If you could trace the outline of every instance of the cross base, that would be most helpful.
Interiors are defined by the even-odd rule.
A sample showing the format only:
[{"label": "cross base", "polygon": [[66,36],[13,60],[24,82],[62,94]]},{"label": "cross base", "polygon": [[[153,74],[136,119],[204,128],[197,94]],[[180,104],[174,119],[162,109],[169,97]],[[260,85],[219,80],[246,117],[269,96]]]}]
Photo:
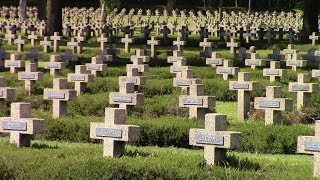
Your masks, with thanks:
[{"label": "cross base", "polygon": [[11,134],[10,132],[10,143],[17,144],[17,146],[18,148],[23,147],[30,147],[31,139],[31,135],[27,134],[23,134],[17,133],[12,132]]}]

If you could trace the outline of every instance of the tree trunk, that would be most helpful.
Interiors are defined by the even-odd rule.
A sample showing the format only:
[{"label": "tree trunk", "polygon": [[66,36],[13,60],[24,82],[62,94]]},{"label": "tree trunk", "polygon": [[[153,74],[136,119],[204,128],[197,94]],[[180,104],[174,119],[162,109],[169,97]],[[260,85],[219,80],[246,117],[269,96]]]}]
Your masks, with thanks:
[{"label": "tree trunk", "polygon": [[318,26],[318,15],[319,11],[318,6],[318,0],[304,0],[304,4],[303,8],[304,12],[303,21],[303,26],[301,34],[301,40],[304,42],[308,42],[309,40],[309,35],[313,34],[311,33],[313,32],[317,32],[319,31]]},{"label": "tree trunk", "polygon": [[38,19],[41,20],[45,20],[46,18],[46,0],[39,0],[37,5],[38,13]]},{"label": "tree trunk", "polygon": [[251,2],[252,4],[251,0],[249,0],[248,9],[248,15],[250,15],[251,11]]},{"label": "tree trunk", "polygon": [[238,0],[235,0],[235,7],[238,7]]},{"label": "tree trunk", "polygon": [[167,3],[167,9],[169,12],[170,13],[173,11],[175,2],[173,1],[175,0],[168,0]]},{"label": "tree trunk", "polygon": [[222,10],[223,4],[223,0],[220,0],[219,3],[219,19],[221,22],[222,18]]},{"label": "tree trunk", "polygon": [[26,14],[27,8],[27,4],[26,0],[20,0],[19,5],[20,6],[19,15],[20,20],[25,20],[27,16]]},{"label": "tree trunk", "polygon": [[60,32],[58,33],[62,34],[62,10],[61,1],[63,0],[47,0],[46,15],[46,36],[53,35],[54,32]]},{"label": "tree trunk", "polygon": [[101,7],[100,5],[101,9],[101,17],[100,18],[101,22],[105,22],[106,20],[106,13],[107,15],[106,11],[106,7],[104,2],[102,1],[104,0],[100,0],[100,3]]}]

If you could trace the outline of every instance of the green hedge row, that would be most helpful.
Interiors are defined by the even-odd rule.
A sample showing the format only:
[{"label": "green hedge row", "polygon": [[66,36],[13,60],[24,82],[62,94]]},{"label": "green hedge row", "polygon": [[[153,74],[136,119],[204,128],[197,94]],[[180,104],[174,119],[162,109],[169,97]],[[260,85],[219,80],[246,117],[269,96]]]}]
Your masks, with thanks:
[{"label": "green hedge row", "polygon": [[[229,126],[228,130],[242,132],[243,147],[237,151],[248,152],[252,152],[278,154],[294,154],[296,150],[296,141],[298,136],[303,135],[313,135],[314,131],[312,127],[313,126],[297,124],[288,126],[282,125],[270,126],[266,126],[262,123],[258,122],[247,122],[243,123],[237,122],[231,122]],[[204,122],[181,117],[163,116],[159,118],[142,119],[132,116],[127,118],[127,123],[141,126],[141,134],[140,141],[131,143],[140,146],[157,146],[164,147],[173,146],[177,147],[190,148],[189,143],[189,128],[204,128]],[[38,118],[42,113],[42,118],[46,119],[46,129],[45,134],[37,136],[38,138],[50,140],[58,140],[76,142],[97,142],[89,138],[90,122],[101,122],[105,119],[102,117],[88,117],[76,116],[72,118],[64,118],[57,120],[52,119],[49,114],[43,115],[44,113],[36,112]]]}]

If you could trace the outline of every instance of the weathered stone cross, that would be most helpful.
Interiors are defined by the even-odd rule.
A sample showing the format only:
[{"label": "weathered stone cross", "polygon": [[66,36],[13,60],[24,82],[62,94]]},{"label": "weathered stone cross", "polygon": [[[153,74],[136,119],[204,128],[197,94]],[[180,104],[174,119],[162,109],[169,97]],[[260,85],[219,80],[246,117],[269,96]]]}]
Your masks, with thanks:
[{"label": "weathered stone cross", "polygon": [[229,89],[232,90],[236,90],[238,91],[238,95],[237,97],[238,101],[237,105],[238,109],[238,120],[242,121],[248,118],[249,117],[250,109],[250,91],[254,91],[257,90],[259,83],[256,81],[250,81],[250,73],[246,72],[239,72],[238,75],[238,81],[230,81],[229,84]]},{"label": "weathered stone cross", "polygon": [[68,76],[68,82],[74,82],[75,84],[75,90],[77,91],[77,95],[80,95],[86,88],[88,83],[94,80],[94,75],[90,74],[86,74],[87,70],[85,65],[76,65],[75,68],[75,73],[69,73]]},{"label": "weathered stone cross", "polygon": [[281,111],[291,111],[293,108],[293,102],[291,99],[287,98],[281,98],[281,86],[267,86],[266,89],[266,97],[255,97],[254,104],[254,108],[256,109],[260,109],[265,110],[265,125],[275,124],[279,124],[282,122]]},{"label": "weathered stone cross", "polygon": [[207,165],[217,165],[227,158],[226,157],[227,149],[236,149],[241,147],[242,141],[241,133],[239,132],[226,131],[227,127],[227,119],[225,114],[210,113],[205,115],[205,129],[190,129],[189,134],[189,144],[191,145],[204,147],[204,160]]},{"label": "weathered stone cross", "polygon": [[125,141],[138,141],[140,134],[140,127],[133,125],[125,125],[126,123],[125,121],[126,111],[125,109],[117,108],[105,108],[105,123],[90,123],[90,138],[95,139],[103,139],[103,157],[113,157],[120,156],[124,155],[125,149]]},{"label": "weathered stone cross", "polygon": [[231,60],[223,60],[223,66],[218,66],[216,69],[216,73],[218,74],[222,74],[224,80],[228,80],[228,77],[231,76],[237,75],[239,71],[239,67],[233,67],[233,61]]},{"label": "weathered stone cross", "polygon": [[40,81],[43,80],[43,72],[37,72],[38,66],[36,63],[31,63],[27,64],[24,72],[22,71],[18,72],[18,80],[24,80],[25,82],[25,89],[29,95],[33,94],[35,83],[36,85],[36,81]]}]

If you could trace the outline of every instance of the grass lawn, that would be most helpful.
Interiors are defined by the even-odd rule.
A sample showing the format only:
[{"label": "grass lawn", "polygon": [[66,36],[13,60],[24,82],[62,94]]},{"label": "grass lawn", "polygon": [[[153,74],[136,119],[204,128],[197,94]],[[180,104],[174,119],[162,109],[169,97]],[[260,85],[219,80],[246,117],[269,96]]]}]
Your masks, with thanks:
[{"label": "grass lawn", "polygon": [[18,149],[12,145],[9,145],[9,140],[3,137],[0,141],[0,168],[0,173],[20,179],[32,179],[45,178],[53,179],[58,178],[65,179],[69,178],[76,179],[95,179],[101,176],[107,178],[116,178],[120,176],[108,166],[114,166],[115,169],[122,169],[123,176],[124,179],[131,178],[135,176],[134,172],[129,171],[134,169],[143,174],[139,174],[140,177],[147,176],[146,172],[152,171],[158,171],[157,178],[182,178],[205,179],[312,179],[312,156],[300,155],[277,155],[255,154],[231,152],[228,153],[228,161],[219,166],[203,167],[203,150],[175,148],[144,147],[126,146],[126,155],[120,158],[102,158],[102,144],[71,143],[48,141],[32,141],[32,148],[26,148]]}]

